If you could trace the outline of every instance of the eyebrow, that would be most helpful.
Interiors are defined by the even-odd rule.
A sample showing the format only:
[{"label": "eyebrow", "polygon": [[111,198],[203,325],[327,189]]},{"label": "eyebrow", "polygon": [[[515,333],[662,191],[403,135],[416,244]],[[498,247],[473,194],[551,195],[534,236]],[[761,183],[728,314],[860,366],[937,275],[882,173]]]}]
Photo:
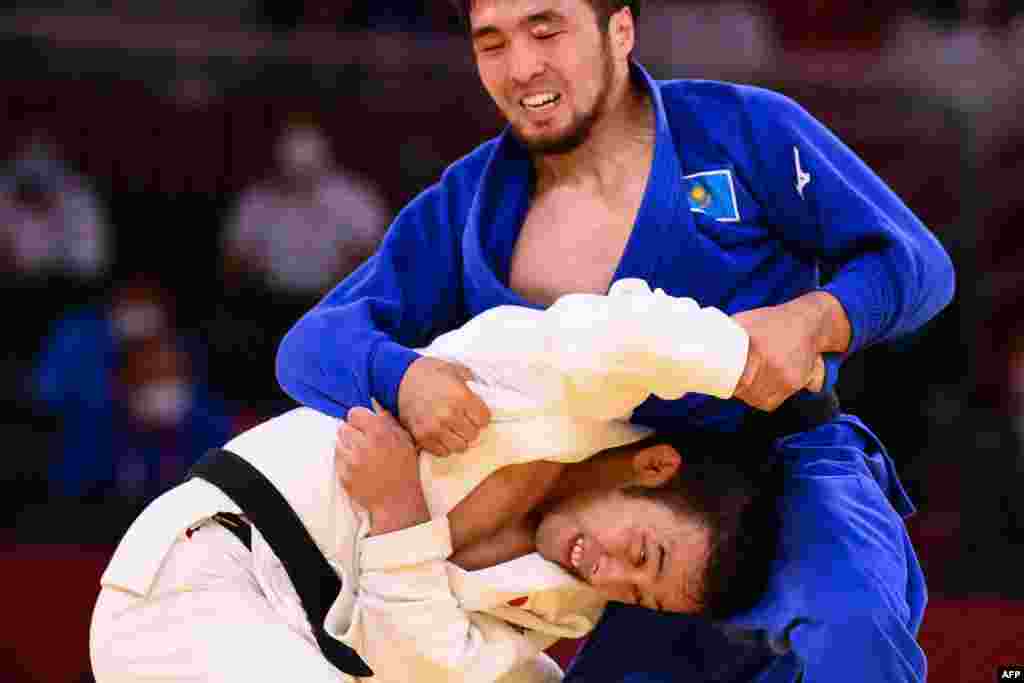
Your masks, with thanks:
[{"label": "eyebrow", "polygon": [[[545,10],[537,13],[530,14],[519,22],[519,26],[529,25],[547,22],[555,22],[563,20],[564,17],[559,13],[553,10]],[[495,25],[486,25],[472,30],[471,35],[472,40],[476,40],[489,35],[498,34],[501,32]]]}]

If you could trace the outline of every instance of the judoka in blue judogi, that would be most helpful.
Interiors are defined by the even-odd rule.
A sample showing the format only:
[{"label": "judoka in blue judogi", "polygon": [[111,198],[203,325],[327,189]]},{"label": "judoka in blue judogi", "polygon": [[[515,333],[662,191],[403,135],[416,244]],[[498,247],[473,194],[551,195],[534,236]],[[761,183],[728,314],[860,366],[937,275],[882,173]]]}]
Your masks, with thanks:
[{"label": "judoka in blue judogi", "polygon": [[[641,205],[611,281],[639,277],[675,296],[687,296],[731,314],[778,305],[814,291],[828,292],[842,304],[852,333],[846,354],[826,354],[826,392],[833,387],[844,355],[920,328],[952,299],[953,268],[942,246],[913,213],[849,148],[791,99],[764,89],[711,81],[658,81],[629,57],[629,82],[649,99],[654,119],[653,155]],[[915,638],[927,599],[924,580],[902,520],[914,510],[880,441],[858,418],[841,414],[819,426],[778,438],[769,446],[784,467],[789,485],[780,505],[783,524],[776,574],[759,607],[717,625],[696,617],[663,615],[627,606],[611,608],[567,676],[571,681],[924,681],[926,664]],[[398,416],[399,387],[420,346],[478,313],[503,304],[540,307],[510,287],[510,264],[539,179],[529,150],[512,127],[450,166],[439,180],[400,212],[377,253],[304,316],[284,338],[277,360],[278,378],[285,390],[302,403],[336,416],[374,399]],[[672,403],[652,398],[635,411],[633,420],[652,427],[729,433],[740,429],[752,409],[743,402],[690,394]],[[536,22],[527,23],[523,40],[540,40]],[[816,399],[804,390],[790,398],[789,406]],[[612,17],[609,34],[614,41],[621,11]]]}]

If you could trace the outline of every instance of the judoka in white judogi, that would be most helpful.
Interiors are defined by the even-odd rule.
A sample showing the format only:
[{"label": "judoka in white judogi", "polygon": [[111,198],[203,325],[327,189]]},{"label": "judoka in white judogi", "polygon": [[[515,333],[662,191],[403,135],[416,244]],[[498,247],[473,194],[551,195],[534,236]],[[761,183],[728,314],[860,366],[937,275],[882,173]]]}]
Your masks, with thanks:
[{"label": "judoka in white judogi", "polygon": [[[368,515],[352,503],[336,479],[334,449],[338,420],[307,408],[297,408],[241,434],[224,446],[257,467],[285,496],[343,582],[323,626],[330,635],[354,648],[376,673],[373,680],[391,683],[445,681],[558,681],[562,672],[542,651],[560,639],[581,637],[596,624],[605,602],[591,587],[535,553],[485,569],[467,572],[446,561],[452,552],[447,513],[489,474],[506,465],[538,460],[578,462],[600,451],[641,440],[650,430],[627,423],[632,411],[652,394],[670,401],[689,391],[729,398],[745,366],[748,340],[744,331],[723,312],[650,290],[643,281],[625,280],[614,284],[608,296],[568,295],[545,311],[514,307],[493,308],[420,350],[425,355],[462,363],[476,375],[470,387],[488,403],[493,420],[468,451],[444,459],[421,453],[420,474],[432,521],[368,539]],[[211,517],[219,512],[243,513],[231,499],[208,482],[193,478],[152,502],[126,533],[103,576],[91,632],[91,659],[98,683],[161,680],[210,682],[292,680],[314,683],[352,680],[321,656],[301,604],[279,560],[254,528],[251,553]]]}]

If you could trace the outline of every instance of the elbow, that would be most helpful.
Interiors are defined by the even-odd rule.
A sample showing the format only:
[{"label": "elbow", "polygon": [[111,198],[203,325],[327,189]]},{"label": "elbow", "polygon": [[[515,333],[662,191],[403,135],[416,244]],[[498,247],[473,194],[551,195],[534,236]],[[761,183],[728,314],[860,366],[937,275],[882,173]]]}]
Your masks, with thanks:
[{"label": "elbow", "polygon": [[304,333],[305,327],[301,320],[287,332],[279,344],[275,358],[275,377],[282,390],[291,397],[299,402],[303,402],[302,398],[304,383],[301,378],[308,374],[303,364],[308,355],[305,351]]},{"label": "elbow", "polygon": [[934,247],[923,257],[924,261],[922,272],[922,287],[926,295],[925,299],[928,303],[928,319],[944,309],[951,303],[956,291],[956,279],[954,265],[947,251],[935,239]]},{"label": "elbow", "polygon": [[937,288],[941,291],[942,295],[941,304],[943,308],[951,302],[954,296],[956,289],[956,277],[954,265],[948,253],[940,247],[939,251],[941,256],[937,279],[938,284]]}]

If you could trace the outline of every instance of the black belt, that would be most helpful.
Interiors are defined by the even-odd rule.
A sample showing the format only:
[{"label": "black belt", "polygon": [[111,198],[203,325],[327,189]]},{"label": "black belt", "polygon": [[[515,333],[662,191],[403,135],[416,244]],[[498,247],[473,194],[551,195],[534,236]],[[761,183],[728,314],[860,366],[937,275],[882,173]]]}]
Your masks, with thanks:
[{"label": "black belt", "polygon": [[[212,448],[189,471],[186,480],[196,477],[203,479],[218,487],[233,500],[265,539],[286,570],[312,626],[317,643],[327,660],[342,672],[358,677],[373,677],[373,671],[353,649],[330,636],[322,627],[327,613],[341,591],[341,581],[291,506],[271,482],[257,469],[244,459],[226,450]],[[222,512],[214,518],[235,534],[242,542],[251,547],[246,520]]]},{"label": "black belt", "polygon": [[243,516],[231,513],[220,512],[214,515],[213,519],[223,527],[234,535],[247,549],[251,550],[252,546],[251,537],[251,524]]}]

